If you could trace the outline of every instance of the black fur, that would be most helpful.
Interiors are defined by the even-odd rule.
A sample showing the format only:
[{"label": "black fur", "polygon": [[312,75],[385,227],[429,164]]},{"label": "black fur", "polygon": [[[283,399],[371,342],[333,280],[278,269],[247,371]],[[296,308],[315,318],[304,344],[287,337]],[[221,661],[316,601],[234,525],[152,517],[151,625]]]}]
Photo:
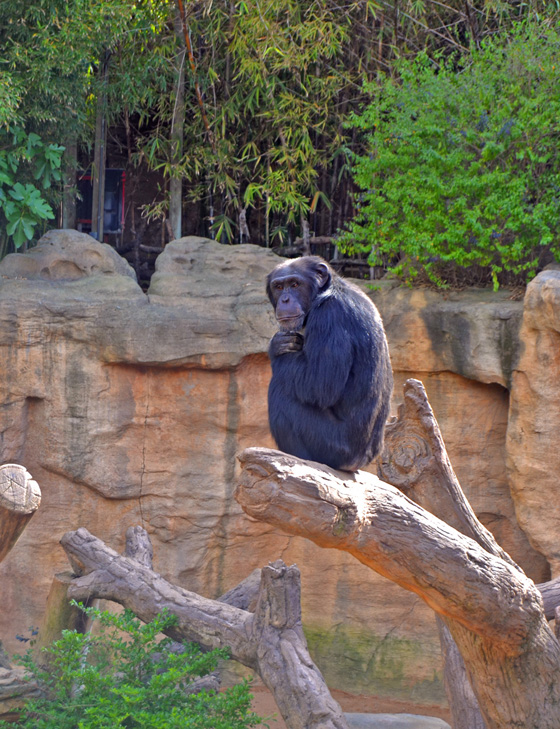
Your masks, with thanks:
[{"label": "black fur", "polygon": [[268,398],[270,429],[280,450],[295,456],[323,463],[337,469],[354,471],[369,463],[381,451],[385,424],[388,416],[393,383],[388,347],[382,323],[376,308],[369,298],[356,287],[343,279],[321,258],[310,256],[280,264],[267,278],[267,291],[281,328],[271,340],[269,351],[273,372]]}]

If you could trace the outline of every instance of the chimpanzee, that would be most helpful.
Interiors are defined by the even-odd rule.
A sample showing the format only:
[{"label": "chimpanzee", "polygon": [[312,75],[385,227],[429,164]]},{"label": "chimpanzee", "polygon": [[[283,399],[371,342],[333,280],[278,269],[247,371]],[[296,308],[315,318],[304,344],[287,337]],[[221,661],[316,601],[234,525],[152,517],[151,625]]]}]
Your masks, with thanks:
[{"label": "chimpanzee", "polygon": [[370,299],[355,286],[342,278],[323,260],[315,255],[284,262],[277,266],[267,277],[267,293],[273,306],[280,329],[271,340],[269,350],[273,373],[268,396],[270,430],[280,450],[301,458],[316,461],[338,469],[354,471],[370,462],[381,450],[393,383],[387,340],[378,311]]}]

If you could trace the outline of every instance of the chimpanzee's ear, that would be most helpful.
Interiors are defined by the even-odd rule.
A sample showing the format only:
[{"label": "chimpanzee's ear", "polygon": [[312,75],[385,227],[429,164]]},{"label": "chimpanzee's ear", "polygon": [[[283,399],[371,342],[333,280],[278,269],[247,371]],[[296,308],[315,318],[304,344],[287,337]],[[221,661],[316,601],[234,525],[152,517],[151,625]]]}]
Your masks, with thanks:
[{"label": "chimpanzee's ear", "polygon": [[315,266],[315,271],[319,285],[319,290],[322,290],[326,288],[330,285],[332,277],[330,268],[326,263],[322,262],[317,262]]}]

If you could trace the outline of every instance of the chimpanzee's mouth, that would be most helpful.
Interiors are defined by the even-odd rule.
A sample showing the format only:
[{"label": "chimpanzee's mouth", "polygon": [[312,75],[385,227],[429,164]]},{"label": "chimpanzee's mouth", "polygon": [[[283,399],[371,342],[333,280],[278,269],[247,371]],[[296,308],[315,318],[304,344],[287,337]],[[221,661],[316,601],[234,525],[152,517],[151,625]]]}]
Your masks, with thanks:
[{"label": "chimpanzee's mouth", "polygon": [[294,331],[302,328],[304,321],[304,317],[300,316],[296,316],[294,317],[287,317],[277,318],[277,321],[281,329],[287,331]]}]

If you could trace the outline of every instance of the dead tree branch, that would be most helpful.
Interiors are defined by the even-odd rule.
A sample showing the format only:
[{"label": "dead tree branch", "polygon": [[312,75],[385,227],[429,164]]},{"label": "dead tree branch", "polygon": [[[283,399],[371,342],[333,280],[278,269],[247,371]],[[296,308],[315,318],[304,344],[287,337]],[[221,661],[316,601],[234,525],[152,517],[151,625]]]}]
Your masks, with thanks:
[{"label": "dead tree branch", "polygon": [[[16,464],[5,464],[0,467],[0,563],[14,546],[40,504],[41,498],[40,488],[23,466]],[[36,686],[24,680],[22,668],[12,668],[6,658],[0,643],[0,718],[10,720],[17,717],[17,712],[25,699],[37,694]]]},{"label": "dead tree branch", "polygon": [[31,518],[40,505],[41,493],[38,485],[23,466],[15,464],[5,464],[0,467],[0,563],[15,544]]},{"label": "dead tree branch", "polygon": [[[398,417],[386,427],[384,452],[378,461],[378,476],[396,487],[425,509],[462,533],[472,538],[491,554],[502,558],[514,565],[513,561],[496,542],[493,536],[478,520],[463,492],[450,462],[439,427],[428,400],[423,384],[419,381],[410,379],[404,385],[404,402],[399,408]],[[436,615],[444,665],[444,683],[452,715],[454,729],[485,729],[485,724],[468,679],[462,657],[441,617]]]},{"label": "dead tree branch", "polygon": [[[378,476],[397,487],[418,504],[462,533],[471,537],[490,553],[515,565],[510,556],[498,545],[493,536],[478,520],[463,492],[449,460],[440,430],[421,382],[410,379],[404,385],[404,401],[400,407],[397,419],[386,427],[384,451],[378,462]],[[470,685],[465,685],[466,673],[461,657],[456,648],[447,629],[438,621],[444,659],[445,682],[455,729],[474,729],[484,727]],[[543,599],[545,616],[549,620],[554,618],[556,606],[560,604],[560,579],[537,586]]]},{"label": "dead tree branch", "polygon": [[119,555],[84,529],[67,533],[61,541],[76,574],[83,575],[74,580],[68,591],[69,597],[79,600],[101,598],[115,601],[130,609],[144,621],[149,621],[165,607],[179,620],[167,633],[177,641],[194,641],[206,648],[229,647],[233,659],[255,670],[273,694],[280,712],[290,729],[348,729],[339,705],[333,700],[321,674],[310,658],[301,624],[300,593],[300,573],[295,566],[287,567],[281,560],[262,568],[254,614],[233,605],[236,601],[248,605],[253,601],[255,574],[219,601],[207,599],[168,582],[152,570],[146,532],[137,527],[127,532],[127,545],[124,556]]},{"label": "dead tree branch", "polygon": [[515,653],[521,649],[533,628],[533,618],[543,612],[539,594],[532,582],[506,561],[495,559],[471,539],[461,534],[420,507],[394,487],[363,471],[346,474],[269,449],[249,448],[239,456],[243,467],[242,480],[237,493],[238,501],[250,516],[281,528],[288,533],[306,537],[320,546],[343,549],[377,572],[421,596],[435,611],[460,623],[470,630],[503,646],[504,651]]},{"label": "dead tree branch", "polygon": [[[560,665],[560,647],[545,619],[540,594],[534,585],[504,553],[497,556],[426,511],[394,487],[365,472],[345,474],[271,450],[252,448],[240,455],[243,470],[236,498],[250,516],[278,527],[288,533],[306,537],[321,546],[346,550],[372,569],[420,596],[442,617],[462,655],[488,729],[509,729],[516,725],[541,729],[552,729],[560,724],[560,690],[556,678]],[[450,508],[466,529],[475,528],[485,546],[501,553],[491,537],[481,531],[460,501],[459,508]],[[432,454],[424,451],[410,453],[411,465],[424,457],[429,465]],[[438,473],[427,468],[430,477],[438,477]],[[452,481],[450,473],[446,480],[447,487]],[[419,483],[429,476],[419,476]]]}]

